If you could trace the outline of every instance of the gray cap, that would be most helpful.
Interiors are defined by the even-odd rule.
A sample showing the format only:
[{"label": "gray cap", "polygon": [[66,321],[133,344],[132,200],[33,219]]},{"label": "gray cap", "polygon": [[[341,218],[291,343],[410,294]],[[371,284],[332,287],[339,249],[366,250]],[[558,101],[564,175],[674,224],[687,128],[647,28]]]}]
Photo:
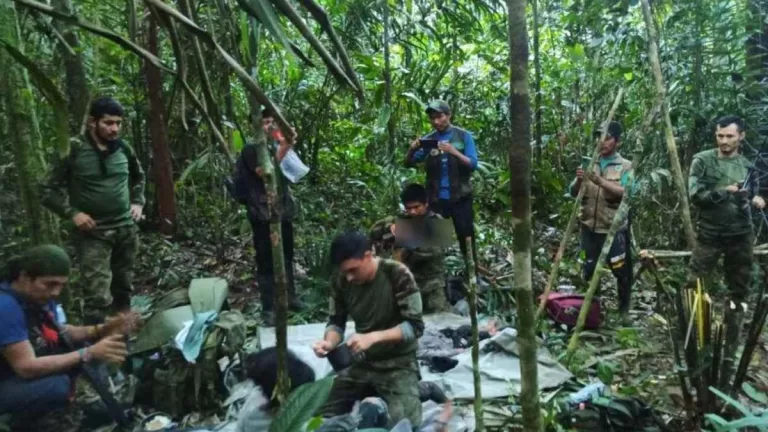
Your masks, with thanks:
[{"label": "gray cap", "polygon": [[451,112],[450,106],[445,101],[441,100],[433,100],[427,105],[426,112],[428,114],[433,111],[445,114],[450,114]]}]

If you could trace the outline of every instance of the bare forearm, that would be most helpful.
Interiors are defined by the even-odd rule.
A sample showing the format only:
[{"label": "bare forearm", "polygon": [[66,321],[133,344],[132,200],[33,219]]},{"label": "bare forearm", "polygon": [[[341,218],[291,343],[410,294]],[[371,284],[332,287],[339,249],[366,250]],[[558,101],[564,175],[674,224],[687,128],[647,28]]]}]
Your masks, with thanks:
[{"label": "bare forearm", "polygon": [[97,339],[100,335],[103,325],[89,326],[75,326],[67,325],[65,328],[71,337],[74,342],[80,342],[93,341]]},{"label": "bare forearm", "polygon": [[402,330],[400,326],[397,326],[390,329],[372,332],[371,335],[375,338],[376,344],[383,343],[393,343],[400,342],[404,339]]},{"label": "bare forearm", "polygon": [[342,338],[342,336],[337,330],[330,328],[328,329],[327,329],[324,336],[324,340],[328,342],[334,347],[338,346],[341,342]]},{"label": "bare forearm", "polygon": [[66,372],[77,366],[80,362],[80,355],[77,351],[58,355],[38,357],[33,358],[26,361],[20,365],[14,365],[13,368],[16,374],[25,379],[34,379],[42,377]]}]

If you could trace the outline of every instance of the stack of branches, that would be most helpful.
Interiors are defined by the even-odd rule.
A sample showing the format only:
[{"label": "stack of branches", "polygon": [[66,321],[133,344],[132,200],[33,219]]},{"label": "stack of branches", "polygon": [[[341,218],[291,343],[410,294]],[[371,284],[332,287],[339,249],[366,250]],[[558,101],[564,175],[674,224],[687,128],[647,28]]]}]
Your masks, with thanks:
[{"label": "stack of branches", "polygon": [[[732,395],[739,389],[744,381],[762,329],[768,316],[768,295],[763,284],[749,323],[743,350],[740,357],[736,359],[739,345],[742,338],[732,337],[738,333],[742,321],[736,317],[742,312],[746,315],[748,307],[745,303],[738,304],[728,301],[721,320],[713,307],[713,302],[698,280],[696,289],[681,289],[674,293],[664,290],[659,290],[667,295],[672,310],[667,310],[667,318],[670,325],[669,334],[672,342],[678,376],[685,405],[689,420],[694,424],[699,424],[704,420],[707,413],[717,413],[725,410],[725,400],[719,394]],[[672,329],[672,323],[676,323],[676,328]],[[734,364],[738,365],[734,375]]]}]

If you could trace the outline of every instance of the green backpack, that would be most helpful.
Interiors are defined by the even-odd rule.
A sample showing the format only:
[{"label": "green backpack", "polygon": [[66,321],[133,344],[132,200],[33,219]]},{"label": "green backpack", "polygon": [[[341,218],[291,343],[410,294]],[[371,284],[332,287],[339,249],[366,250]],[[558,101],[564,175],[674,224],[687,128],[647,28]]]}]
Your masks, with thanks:
[{"label": "green backpack", "polygon": [[215,324],[207,331],[199,356],[194,364],[189,364],[178,349],[166,348],[160,364],[156,365],[153,376],[153,405],[159,410],[177,418],[194,411],[209,412],[218,410],[222,400],[226,399],[226,389],[223,383],[224,372],[218,360],[227,358],[230,363],[240,358],[246,336],[246,323],[241,313],[237,311],[220,312]]}]

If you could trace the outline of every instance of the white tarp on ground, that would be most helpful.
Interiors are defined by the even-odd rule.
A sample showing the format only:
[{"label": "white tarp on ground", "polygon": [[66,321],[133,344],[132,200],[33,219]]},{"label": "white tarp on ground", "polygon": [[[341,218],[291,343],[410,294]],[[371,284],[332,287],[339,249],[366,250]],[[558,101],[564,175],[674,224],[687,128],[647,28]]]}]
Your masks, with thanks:
[{"label": "white tarp on ground", "polygon": [[[481,372],[483,399],[489,399],[520,393],[520,366],[515,337],[516,332],[512,329],[508,329],[480,343],[479,367]],[[456,399],[473,399],[474,393],[471,353],[470,348],[454,357],[459,363],[456,367],[444,373],[432,373],[425,366],[421,367],[422,380],[438,382],[450,397]],[[288,327],[288,347],[300,358],[313,368],[317,377],[323,377],[334,371],[327,360],[317,358],[312,350],[312,344],[323,336],[326,324],[322,322]],[[539,367],[538,371],[539,389],[556,388],[573,376],[554,359],[546,348],[540,348],[538,354]],[[442,329],[449,327],[453,328],[470,323],[469,318],[447,313],[424,316],[424,320],[427,327]],[[275,337],[274,328],[259,328],[259,336],[262,348],[275,346]],[[354,333],[354,325],[350,321],[347,325],[346,338]],[[498,348],[490,352],[485,352],[483,348],[494,342]]]}]

